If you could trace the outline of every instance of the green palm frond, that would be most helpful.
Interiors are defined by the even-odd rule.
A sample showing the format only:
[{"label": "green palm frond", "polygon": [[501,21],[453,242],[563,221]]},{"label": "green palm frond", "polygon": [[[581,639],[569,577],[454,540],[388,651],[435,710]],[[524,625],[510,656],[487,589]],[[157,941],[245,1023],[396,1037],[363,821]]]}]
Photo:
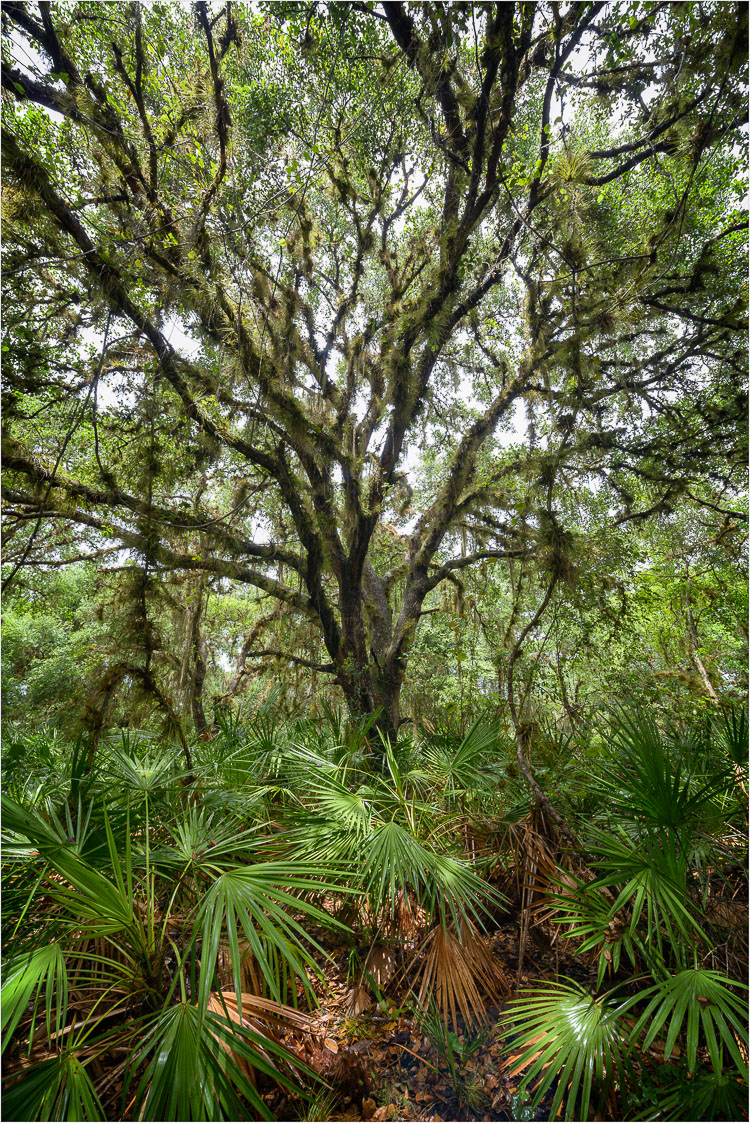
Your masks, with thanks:
[{"label": "green palm frond", "polygon": [[493,757],[497,749],[499,734],[499,722],[479,717],[457,745],[454,739],[447,737],[433,739],[424,752],[425,769],[433,782],[439,784],[442,791],[450,799],[485,787],[498,763]]},{"label": "green palm frond", "polygon": [[636,711],[622,710],[613,721],[611,727],[611,749],[615,766],[612,778],[601,776],[598,782],[607,795],[607,805],[612,815],[656,831],[669,831],[685,849],[693,831],[701,823],[707,803],[724,788],[725,780],[721,773],[694,779],[691,770],[651,717]]},{"label": "green palm frond", "polygon": [[521,1094],[535,1083],[532,1104],[537,1107],[555,1080],[558,1084],[548,1117],[553,1120],[565,1098],[565,1119],[589,1119],[589,1109],[601,1105],[616,1076],[623,1083],[627,1069],[629,1049],[626,1030],[622,1020],[623,1007],[604,997],[596,998],[572,981],[547,984],[525,992],[511,1003],[501,1022],[507,1042],[514,1049],[506,1065],[511,1075],[524,1074],[519,1090]]},{"label": "green palm frond", "polygon": [[676,853],[663,839],[648,838],[636,843],[621,830],[616,838],[599,830],[592,832],[594,859],[590,864],[602,873],[588,887],[589,893],[602,888],[611,889],[618,894],[610,910],[610,919],[614,920],[623,909],[631,913],[627,929],[632,938],[645,918],[645,942],[660,948],[665,934],[678,956],[693,946],[697,937],[709,946],[710,940],[701,926],[687,893],[687,863],[684,856]]},{"label": "green palm frond", "polygon": [[304,917],[325,926],[337,925],[330,915],[306,900],[304,894],[341,894],[342,888],[340,879],[320,880],[320,866],[292,862],[270,861],[226,871],[218,877],[202,898],[196,918],[202,941],[200,1000],[204,1010],[213,986],[213,973],[224,931],[233,967],[233,981],[236,994],[242,993],[241,959],[245,949],[240,947],[240,934],[244,938],[275,1001],[282,1001],[279,965],[297,977],[305,990],[312,993],[306,967],[318,974],[320,970],[306,946],[308,942],[324,958],[326,953],[306,933],[291,913],[302,913]]},{"label": "green palm frond", "polygon": [[716,722],[717,730],[722,743],[731,761],[741,767],[746,767],[748,762],[748,716],[745,707],[733,706],[726,710]]},{"label": "green palm frond", "polygon": [[6,1120],[48,1120],[95,1121],[105,1119],[104,1110],[83,1062],[71,1046],[57,1055],[39,1062],[24,1070],[21,1076],[7,1082],[3,1095],[3,1115]]},{"label": "green palm frond", "polygon": [[601,985],[609,963],[615,973],[619,970],[623,950],[635,966],[638,952],[644,949],[638,933],[631,930],[626,920],[614,913],[611,901],[600,890],[560,868],[556,877],[545,885],[542,898],[534,910],[538,921],[548,920],[568,928],[566,934],[571,940],[580,941],[575,952],[582,955],[599,948],[597,987]]},{"label": "green palm frond", "polygon": [[318,771],[308,778],[308,790],[314,802],[316,811],[322,818],[353,832],[359,837],[370,828],[372,809],[372,791],[363,785],[355,792],[350,790],[334,770],[322,772]]},{"label": "green palm frond", "polygon": [[202,879],[215,877],[242,860],[254,861],[263,844],[262,825],[243,829],[235,818],[203,807],[189,806],[167,831],[173,842],[150,850],[150,861],[154,868],[170,872],[179,867]]},{"label": "green palm frond", "polygon": [[651,998],[632,1030],[632,1039],[636,1041],[644,1031],[643,1048],[648,1048],[660,1034],[669,1019],[664,1045],[664,1058],[668,1060],[682,1031],[686,1026],[686,1054],[689,1071],[695,1072],[699,1042],[706,1048],[715,1071],[722,1072],[722,1046],[726,1049],[745,1080],[748,1074],[746,1055],[742,1054],[738,1041],[748,1044],[748,1006],[746,998],[740,998],[736,992],[739,987],[746,991],[747,987],[731,980],[717,971],[696,967],[683,970],[638,995],[638,1001]]},{"label": "green palm frond", "polygon": [[124,794],[141,795],[158,792],[175,784],[182,771],[179,751],[173,748],[155,745],[146,740],[145,748],[137,741],[131,752],[122,745],[112,745],[106,760],[102,762],[100,772],[101,780],[108,789]]},{"label": "green palm frond", "polygon": [[11,960],[4,966],[2,980],[2,1051],[4,1052],[20,1020],[27,1012],[29,1003],[33,1001],[31,1027],[28,1040],[32,1040],[42,989],[45,995],[45,1015],[47,1036],[49,1040],[53,1033],[59,1033],[65,1023],[68,1001],[68,979],[65,959],[62,948],[56,941],[45,946]]},{"label": "green palm frond", "polygon": [[73,923],[86,922],[90,932],[102,935],[114,933],[132,925],[134,918],[132,890],[132,869],[129,850],[126,859],[128,885],[124,879],[113,836],[107,832],[114,875],[110,879],[87,863],[51,829],[36,812],[26,810],[3,796],[2,809],[4,827],[26,838],[37,847],[40,855],[64,881],[52,880],[48,886],[48,894],[66,910]]},{"label": "green palm frond", "polygon": [[123,1096],[127,1095],[140,1066],[147,1064],[136,1090],[137,1117],[148,1120],[215,1120],[247,1118],[245,1100],[260,1117],[269,1120],[272,1116],[253,1083],[251,1069],[264,1073],[290,1090],[300,1091],[272,1058],[300,1066],[299,1061],[271,1039],[255,1030],[208,1010],[201,1013],[199,1007],[184,1000],[159,1012],[147,1029],[126,1075]]},{"label": "green palm frond", "polygon": [[362,884],[376,914],[387,911],[392,917],[398,896],[412,891],[429,916],[439,918],[444,925],[450,920],[454,923],[471,915],[481,920],[491,903],[502,905],[504,898],[487,884],[463,861],[425,846],[412,833],[399,823],[392,821],[378,825],[369,837],[360,863]]},{"label": "green palm frond", "polygon": [[[697,1072],[691,1079],[681,1073],[678,1078],[660,1085],[654,1092],[654,1100],[658,1106],[658,1118],[679,1123],[734,1120],[744,1119],[747,1114],[748,1088],[746,1083],[737,1079],[736,1070],[715,1071],[712,1067]],[[632,1117],[641,1120],[650,1120],[654,1117],[652,1109]]]}]

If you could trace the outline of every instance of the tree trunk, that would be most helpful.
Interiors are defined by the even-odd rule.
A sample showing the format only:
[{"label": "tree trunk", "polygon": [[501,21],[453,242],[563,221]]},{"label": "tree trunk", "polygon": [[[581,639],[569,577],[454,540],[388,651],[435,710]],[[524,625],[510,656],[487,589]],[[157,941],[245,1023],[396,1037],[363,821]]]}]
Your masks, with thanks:
[{"label": "tree trunk", "polygon": [[400,723],[400,696],[405,666],[403,652],[393,652],[393,620],[385,584],[367,561],[363,569],[361,582],[357,585],[349,574],[342,574],[340,585],[340,600],[342,647],[336,679],[344,693],[349,711],[354,721],[378,711],[376,729],[394,739]]},{"label": "tree trunk", "polygon": [[196,733],[200,736],[205,736],[208,732],[209,726],[203,706],[203,688],[207,669],[206,656],[206,645],[202,632],[201,622],[204,609],[204,595],[208,578],[203,574],[200,579],[195,590],[195,603],[191,612],[187,648],[189,657],[192,661],[193,667],[189,691],[191,711]]},{"label": "tree trunk", "polygon": [[700,657],[699,650],[699,642],[697,630],[692,610],[690,594],[690,579],[688,574],[686,580],[685,604],[688,638],[688,644],[690,657],[699,675],[707,695],[714,705],[719,705],[719,698],[711,682],[704,664]]},{"label": "tree trunk", "polygon": [[206,644],[203,636],[199,633],[195,640],[194,647],[194,670],[191,689],[191,709],[196,732],[200,736],[206,736],[209,728],[203,705],[203,688],[207,669],[206,656]]}]

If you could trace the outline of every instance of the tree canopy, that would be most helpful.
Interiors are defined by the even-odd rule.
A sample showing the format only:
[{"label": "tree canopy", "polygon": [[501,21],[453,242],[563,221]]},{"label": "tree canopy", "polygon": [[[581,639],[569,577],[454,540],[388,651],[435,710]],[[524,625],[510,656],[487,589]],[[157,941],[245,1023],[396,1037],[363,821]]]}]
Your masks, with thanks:
[{"label": "tree canopy", "polygon": [[168,711],[171,704],[153,674],[158,638],[152,604],[161,577],[193,578],[190,632],[200,702],[201,598],[206,581],[246,587],[275,606],[244,635],[240,662],[280,658],[333,678],[355,716],[379,711],[386,731],[400,725],[399,695],[419,624],[438,586],[462,595],[467,576],[503,562],[533,571],[536,593],[523,607],[503,682],[517,726],[512,668],[525,638],[562,590],[601,568],[601,542],[612,551],[627,528],[679,509],[707,519],[712,541],[726,539],[745,518],[746,217],[742,176],[747,10],[742,3],[617,3],[373,4],[4,3],[2,11],[5,283],[3,448],[7,586],[27,567],[99,558],[126,571],[133,653],[110,662],[101,685],[105,702],[125,674],[135,674]]},{"label": "tree canopy", "polygon": [[597,0],[480,3],[2,0],[3,311],[2,1048],[5,1115],[43,1120],[306,1119],[737,1119],[747,1115],[747,1025],[747,4]]}]

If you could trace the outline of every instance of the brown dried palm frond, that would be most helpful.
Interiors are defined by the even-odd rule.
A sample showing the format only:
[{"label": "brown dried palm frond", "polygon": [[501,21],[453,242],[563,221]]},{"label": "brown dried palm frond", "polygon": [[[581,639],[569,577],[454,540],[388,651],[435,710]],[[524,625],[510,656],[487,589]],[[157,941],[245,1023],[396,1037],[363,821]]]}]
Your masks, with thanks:
[{"label": "brown dried palm frond", "polygon": [[[239,940],[239,947],[241,955],[240,964],[240,976],[242,992],[257,995],[262,994],[265,987],[263,975],[259,970],[247,940]],[[224,988],[230,985],[233,980],[233,963],[230,948],[228,942],[222,941],[219,946],[217,965],[220,985]]]},{"label": "brown dried palm frond", "polygon": [[461,918],[458,928],[437,926],[428,933],[418,952],[427,952],[418,976],[422,977],[417,1001],[424,1007],[433,996],[447,1026],[449,1016],[455,1026],[459,1011],[466,1023],[487,1021],[486,1000],[494,1001],[503,993],[509,993],[509,988],[501,969],[495,960],[486,942],[467,918]]},{"label": "brown dried palm frond", "polygon": [[213,992],[209,999],[208,1008],[221,1015],[228,1016],[239,1024],[245,1024],[269,1037],[271,1029],[277,1029],[285,1033],[292,1032],[313,1032],[314,1021],[310,1016],[292,1007],[258,995],[241,991],[241,1020],[237,995],[234,990],[225,989],[220,992]]},{"label": "brown dried palm frond", "polygon": [[517,822],[505,824],[502,833],[502,844],[504,849],[509,850],[513,858],[516,886],[519,894],[523,891],[524,885],[541,870],[550,870],[555,869],[554,855],[556,848],[554,837],[546,828],[544,821],[540,821],[537,813],[531,812]]},{"label": "brown dried palm frond", "polygon": [[347,1004],[346,1011],[348,1015],[356,1017],[363,1013],[372,1007],[373,1001],[366,987],[361,984],[355,984],[347,993]]},{"label": "brown dried palm frond", "polygon": [[539,925],[556,918],[560,915],[560,910],[555,902],[559,898],[573,899],[580,885],[566,870],[556,866],[552,869],[544,866],[536,870],[536,875],[529,878],[524,887],[528,893],[537,898],[530,906],[534,925]]},{"label": "brown dried palm frond", "polygon": [[[261,1037],[275,1044],[279,1042],[279,1034],[291,1032],[313,1032],[313,1022],[309,1016],[293,1008],[255,994],[244,992],[240,993],[241,1009],[235,990],[224,990],[210,994],[207,1005],[207,1010],[253,1031]],[[255,1072],[245,1057],[235,1052],[225,1041],[217,1038],[249,1080],[255,1085]],[[257,1042],[257,1048],[263,1053],[261,1045]]]},{"label": "brown dried palm frond", "polygon": [[396,973],[397,965],[395,949],[384,945],[377,945],[372,948],[367,956],[362,970],[361,983],[370,977],[380,990],[387,985]]},{"label": "brown dried palm frond", "polygon": [[424,910],[417,902],[412,894],[399,891],[396,898],[393,916],[386,919],[385,932],[408,939],[417,937],[424,929],[426,915]]}]

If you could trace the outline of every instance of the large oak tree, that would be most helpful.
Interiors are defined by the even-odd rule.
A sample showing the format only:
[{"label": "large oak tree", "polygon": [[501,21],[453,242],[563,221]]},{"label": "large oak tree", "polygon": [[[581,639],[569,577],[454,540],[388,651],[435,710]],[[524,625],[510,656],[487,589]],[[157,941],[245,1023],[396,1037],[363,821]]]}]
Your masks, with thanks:
[{"label": "large oak tree", "polygon": [[738,173],[745,111],[746,5],[714,3],[244,4],[8,3],[3,4],[5,316],[3,445],[9,581],[26,565],[118,547],[140,563],[145,682],[151,674],[145,590],[153,574],[185,570],[246,584],[318,630],[320,654],[280,651],[251,631],[242,658],[284,656],[332,674],[355,715],[382,709],[384,728],[396,729],[407,658],[429,592],[479,562],[534,557],[546,590],[518,636],[520,645],[568,571],[573,528],[560,516],[559,488],[586,487],[599,497],[603,517],[621,525],[689,500],[731,521],[742,517],[734,498],[745,458],[736,434],[744,415],[746,222]]}]

